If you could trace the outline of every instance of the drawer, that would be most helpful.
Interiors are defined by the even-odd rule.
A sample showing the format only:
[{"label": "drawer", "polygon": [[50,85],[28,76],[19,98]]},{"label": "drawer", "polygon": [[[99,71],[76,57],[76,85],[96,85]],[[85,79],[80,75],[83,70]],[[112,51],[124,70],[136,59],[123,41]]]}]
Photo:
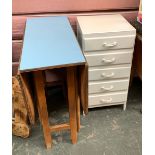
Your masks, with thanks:
[{"label": "drawer", "polygon": [[89,95],[91,93],[105,93],[114,91],[118,91],[127,90],[128,88],[129,80],[117,80],[113,81],[99,82],[89,82],[88,86],[89,90],[88,88]]},{"label": "drawer", "polygon": [[111,68],[101,69],[103,68],[99,69],[89,69],[88,76],[89,80],[102,80],[111,79],[122,78],[126,78],[130,76],[130,68],[132,67],[118,67],[116,68]]},{"label": "drawer", "polygon": [[[98,66],[105,65],[120,64],[130,64],[132,60],[133,49],[127,51],[130,51],[128,52],[123,52],[109,53],[111,52],[106,53],[100,52],[102,53],[96,52],[99,54],[85,54],[85,56],[89,66]],[[91,53],[90,51],[89,53]]]},{"label": "drawer", "polygon": [[127,92],[118,92],[116,93],[111,93],[101,94],[93,95],[89,95],[89,107],[94,106],[110,105],[119,103],[124,102],[126,102],[127,98]]},{"label": "drawer", "polygon": [[83,51],[101,50],[117,49],[128,48],[132,48],[134,47],[135,39],[135,35],[128,35],[124,36],[120,36],[104,37],[88,38],[84,38],[83,41]]}]

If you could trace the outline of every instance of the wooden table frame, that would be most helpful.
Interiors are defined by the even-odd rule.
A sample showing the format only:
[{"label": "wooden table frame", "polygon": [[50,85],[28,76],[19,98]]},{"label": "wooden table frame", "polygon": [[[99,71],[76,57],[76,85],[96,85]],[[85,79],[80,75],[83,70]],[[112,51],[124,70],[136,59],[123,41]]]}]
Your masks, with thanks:
[{"label": "wooden table frame", "polygon": [[[51,132],[67,129],[70,129],[71,133],[71,139],[73,144],[77,142],[77,133],[80,128],[80,101],[86,115],[88,112],[88,88],[87,83],[88,75],[87,70],[85,65],[86,61],[78,44],[75,36],[69,22],[67,17],[63,16],[64,17],[52,17],[27,19],[24,40],[19,70],[21,75],[22,80],[24,84],[27,95],[27,104],[29,108],[29,112],[31,123],[35,123],[35,114],[34,110],[33,97],[30,92],[31,92],[30,84],[27,82],[29,78],[25,78],[28,73],[33,74],[35,91],[35,94],[37,102],[37,107],[39,115],[40,121],[42,124],[46,147],[49,148],[52,146],[52,141]],[[69,113],[70,121],[66,124],[62,124],[54,126],[50,126],[48,120],[48,115],[46,99],[45,92],[45,81],[43,72],[48,69],[56,69],[59,68],[65,68],[67,71],[67,87],[68,91]],[[35,60],[33,59],[35,55]]]},{"label": "wooden table frame", "polygon": [[[51,132],[54,132],[67,129],[70,129],[71,133],[71,140],[74,145],[77,141],[77,133],[80,129],[80,103],[81,103],[83,110],[84,114],[88,114],[88,87],[87,83],[88,77],[88,66],[84,64],[84,65],[71,66],[67,67],[66,72],[67,70],[67,83],[68,93],[69,111],[70,121],[71,122],[53,126],[49,126],[46,100],[45,91],[45,84],[44,73],[43,75],[44,70],[32,71],[31,74],[33,74],[35,88],[35,92],[37,99],[37,107],[40,121],[43,127],[43,131],[45,142],[47,148],[51,148],[52,144],[52,141]],[[29,109],[28,114],[30,119],[30,123],[33,124],[35,123],[34,100],[31,93],[30,88],[31,90],[30,85],[28,81],[29,79],[27,75],[29,73],[23,72],[25,73],[20,73],[20,75],[25,93],[26,101],[27,99],[26,105],[27,103],[27,109]]]},{"label": "wooden table frame", "polygon": [[58,125],[52,126],[50,126],[48,120],[48,116],[46,100],[44,85],[44,80],[43,71],[39,70],[40,71],[34,71],[33,73],[34,77],[34,81],[37,99],[37,106],[40,120],[42,124],[46,147],[50,149],[52,145],[52,141],[51,132],[59,131],[61,130],[70,129],[71,133],[71,139],[73,144],[75,144],[77,141],[77,132],[79,131],[80,127],[80,100],[78,88],[77,77],[77,70],[76,66],[74,67],[67,67],[67,77],[68,95],[69,109],[69,113],[70,123],[66,123]]}]

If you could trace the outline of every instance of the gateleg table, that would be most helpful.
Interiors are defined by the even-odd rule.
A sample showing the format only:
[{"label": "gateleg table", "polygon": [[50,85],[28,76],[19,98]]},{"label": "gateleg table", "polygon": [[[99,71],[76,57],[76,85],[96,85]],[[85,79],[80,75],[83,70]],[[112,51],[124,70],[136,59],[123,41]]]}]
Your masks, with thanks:
[{"label": "gateleg table", "polygon": [[[77,143],[77,132],[80,127],[80,114],[79,116],[80,111],[79,102],[81,101],[84,108],[85,113],[87,113],[87,97],[82,96],[87,94],[87,86],[85,86],[84,81],[87,80],[87,69],[85,63],[86,62],[82,52],[79,46],[73,31],[67,18],[67,17],[42,17],[40,18],[32,18],[27,20],[26,25],[23,46],[20,64],[19,71],[21,76],[24,80],[24,75],[30,72],[33,74],[35,88],[37,99],[37,106],[40,120],[42,124],[45,142],[47,148],[50,148],[52,144],[51,132],[53,132],[66,129],[70,129],[71,133],[71,137],[72,143]],[[48,118],[47,106],[45,92],[45,85],[43,73],[47,69],[63,68],[61,67],[66,68],[67,72],[67,84],[68,94],[69,110],[70,122],[68,123],[52,126],[49,125]]]}]

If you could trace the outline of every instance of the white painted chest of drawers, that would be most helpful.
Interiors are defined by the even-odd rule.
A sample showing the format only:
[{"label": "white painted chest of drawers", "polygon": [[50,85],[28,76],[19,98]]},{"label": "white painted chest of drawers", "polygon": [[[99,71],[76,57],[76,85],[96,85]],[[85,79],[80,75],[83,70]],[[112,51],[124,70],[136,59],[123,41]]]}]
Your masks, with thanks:
[{"label": "white painted chest of drawers", "polygon": [[120,14],[114,14],[116,15],[92,16],[83,16],[77,17],[77,30],[78,40],[80,44],[87,61],[88,65],[88,106],[89,108],[105,106],[116,105],[123,105],[124,110],[126,109],[126,105],[127,99],[130,74],[132,60],[134,47],[136,32],[135,28],[130,25]]}]

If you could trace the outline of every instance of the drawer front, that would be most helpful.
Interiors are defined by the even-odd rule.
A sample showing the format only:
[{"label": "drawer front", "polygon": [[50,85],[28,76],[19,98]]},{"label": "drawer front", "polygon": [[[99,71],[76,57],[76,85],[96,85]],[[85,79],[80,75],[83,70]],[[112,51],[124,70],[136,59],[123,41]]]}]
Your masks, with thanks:
[{"label": "drawer front", "polygon": [[93,54],[85,54],[85,56],[89,66],[98,66],[105,65],[120,64],[128,64],[126,63],[130,64],[132,60],[132,52],[124,52],[120,53],[109,53]]},{"label": "drawer front", "polygon": [[94,93],[105,93],[114,91],[118,91],[127,90],[128,88],[129,80],[114,80],[116,81],[101,82],[89,82],[88,87],[89,87],[88,91],[89,89],[89,94]]},{"label": "drawer front", "polygon": [[89,106],[97,106],[104,105],[102,106],[106,105],[110,105],[116,103],[126,102],[127,98],[127,92],[122,92],[120,93],[111,93],[107,94],[93,95],[89,95]]},{"label": "drawer front", "polygon": [[102,80],[111,79],[122,78],[126,78],[130,76],[130,67],[121,67],[117,68],[113,68],[99,69],[89,69],[89,73],[88,71],[89,77],[88,75],[89,79],[90,80]]},{"label": "drawer front", "polygon": [[134,46],[135,39],[135,35],[127,35],[129,36],[125,36],[109,37],[105,38],[100,37],[96,38],[84,38],[83,41],[83,49],[84,51],[101,50],[117,49],[126,48],[133,48]]}]

